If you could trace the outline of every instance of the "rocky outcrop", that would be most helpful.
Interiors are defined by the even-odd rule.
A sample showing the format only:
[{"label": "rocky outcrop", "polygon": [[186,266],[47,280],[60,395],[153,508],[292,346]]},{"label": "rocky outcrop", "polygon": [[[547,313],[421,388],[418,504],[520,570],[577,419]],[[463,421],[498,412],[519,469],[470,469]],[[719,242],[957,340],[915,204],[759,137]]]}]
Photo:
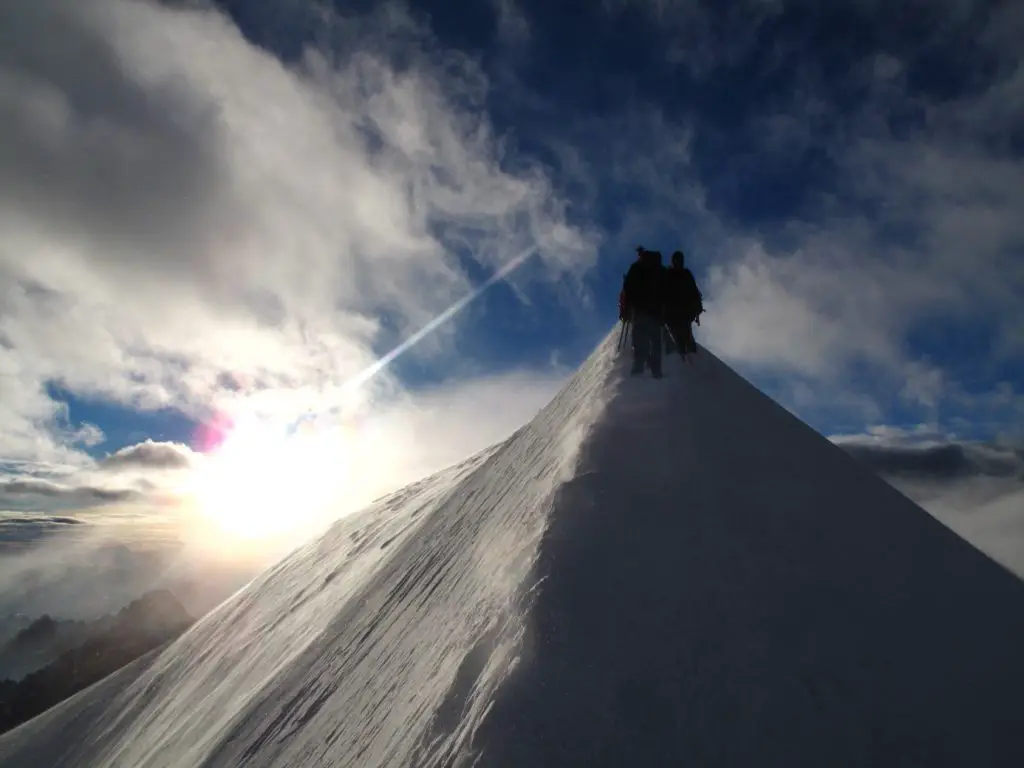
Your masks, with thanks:
[{"label": "rocky outcrop", "polygon": [[42,615],[17,632],[0,647],[0,677],[16,681],[54,661],[60,654],[81,644],[93,633],[100,629],[99,622],[91,622],[53,619],[50,615]]},{"label": "rocky outcrop", "polygon": [[[92,622],[67,622],[86,625],[79,643],[62,651],[52,661],[18,681],[7,679],[0,682],[0,732],[6,731],[28,720],[103,678],[148,652],[176,638],[195,622],[172,594],[164,590],[149,593],[125,607],[115,615]],[[44,616],[15,636],[4,650],[17,640],[17,650],[29,652],[35,644],[52,649],[62,623]]]}]

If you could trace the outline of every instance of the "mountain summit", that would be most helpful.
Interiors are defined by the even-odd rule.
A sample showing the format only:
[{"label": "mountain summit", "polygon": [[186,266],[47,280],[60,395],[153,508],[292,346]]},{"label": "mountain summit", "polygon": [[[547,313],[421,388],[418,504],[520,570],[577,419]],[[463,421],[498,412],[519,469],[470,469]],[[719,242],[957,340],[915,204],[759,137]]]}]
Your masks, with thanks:
[{"label": "mountain summit", "polygon": [[611,335],[538,417],[498,447],[379,501],[287,558],[198,622],[177,641],[0,738],[2,765],[103,766],[676,766],[1023,766],[1024,585],[702,349],[694,366],[667,365],[664,381],[630,377]]}]

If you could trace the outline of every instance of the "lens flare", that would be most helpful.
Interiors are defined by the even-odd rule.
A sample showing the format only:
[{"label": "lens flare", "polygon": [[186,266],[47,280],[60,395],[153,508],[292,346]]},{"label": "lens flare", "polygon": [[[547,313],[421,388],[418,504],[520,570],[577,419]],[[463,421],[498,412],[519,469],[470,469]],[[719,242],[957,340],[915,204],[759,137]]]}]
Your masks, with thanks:
[{"label": "lens flare", "polygon": [[[268,539],[305,530],[330,518],[332,508],[355,480],[357,486],[368,487],[365,478],[353,477],[364,473],[373,462],[352,451],[360,443],[343,427],[324,427],[312,412],[295,420],[275,422],[254,417],[240,418],[221,413],[202,426],[195,441],[202,458],[186,489],[201,516],[224,532],[242,539]],[[492,277],[345,384],[347,391],[358,388],[433,331],[459,313],[494,284],[504,279],[537,251],[532,246],[511,259]]]},{"label": "lens flare", "polygon": [[201,515],[229,534],[246,539],[263,539],[299,530],[325,518],[331,503],[345,488],[348,446],[340,430],[294,429],[260,420],[253,419],[235,424],[214,449],[204,456],[192,479],[191,494]]}]

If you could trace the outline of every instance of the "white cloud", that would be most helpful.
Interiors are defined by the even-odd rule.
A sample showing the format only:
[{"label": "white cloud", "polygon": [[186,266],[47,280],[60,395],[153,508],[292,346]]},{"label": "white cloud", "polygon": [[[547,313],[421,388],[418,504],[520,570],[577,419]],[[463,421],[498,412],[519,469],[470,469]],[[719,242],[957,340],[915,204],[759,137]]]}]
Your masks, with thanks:
[{"label": "white cloud", "polygon": [[833,388],[848,378],[852,367],[868,364],[902,385],[905,396],[914,401],[933,406],[942,388],[942,373],[925,362],[906,357],[903,339],[920,314],[944,305],[949,291],[932,275],[916,273],[897,261],[865,257],[855,241],[842,242],[843,233],[805,232],[800,249],[771,256],[760,242],[735,241],[736,250],[725,263],[710,266],[704,287],[708,312],[701,332],[705,341],[728,358],[766,371],[787,372],[814,379]]},{"label": "white cloud", "polygon": [[[243,510],[202,510],[190,493],[189,478],[210,468],[216,473],[217,457],[193,453],[185,446],[149,441],[122,449],[93,467],[76,471],[59,481],[25,476],[0,483],[0,550],[4,551],[0,611],[53,612],[61,616],[91,616],[117,608],[145,590],[168,585],[196,613],[204,611],[267,565],[339,517],[364,507],[374,499],[504,439],[536,414],[563,384],[567,371],[554,368],[547,376],[530,371],[510,371],[441,385],[414,397],[405,394],[372,413],[320,418],[310,442],[279,436],[267,461],[243,467],[240,487],[225,487],[217,500],[228,507],[248,500]],[[248,540],[225,535],[223,513],[244,523],[269,524],[275,535]],[[268,495],[273,508],[255,508]],[[74,517],[53,515],[61,510],[74,510]],[[276,519],[258,520],[266,511]],[[311,444],[318,449],[313,456],[306,448]]]},{"label": "white cloud", "polygon": [[[799,19],[806,9],[788,3],[752,1],[723,12],[704,2],[674,3],[657,0],[604,0],[607,14],[639,14],[654,22],[652,41],[670,62],[687,68],[684,76],[706,84],[736,76],[736,63],[756,61],[766,87],[739,108],[735,126],[716,107],[721,100],[746,98],[723,90],[705,117],[702,100],[670,99],[665,106],[636,103],[624,88],[622,116],[605,120],[569,117],[567,136],[550,140],[580,191],[578,197],[599,211],[601,190],[612,190],[619,227],[608,242],[626,258],[636,242],[668,249],[682,245],[702,282],[708,310],[697,336],[804,417],[859,426],[895,405],[910,405],[921,419],[979,403],[978,381],[989,374],[976,369],[989,350],[972,346],[967,359],[943,354],[938,328],[997,330],[991,354],[1019,360],[1022,349],[1024,264],[1018,256],[1024,238],[1019,211],[1024,204],[1024,165],[1011,151],[1015,111],[1024,107],[1019,87],[1021,55],[1000,29],[1018,27],[1022,14],[951,12],[950,3],[919,9],[925,35],[893,46],[859,50],[857,41],[835,53],[854,61],[846,74],[830,73],[815,45],[783,25],[779,38],[766,45],[761,26],[781,13]],[[998,66],[979,70],[961,97],[939,99],[921,91],[911,73],[921,68],[920,54],[967,40],[987,17],[979,47],[970,53]],[[775,210],[775,200],[751,200],[751,188],[769,197],[775,184],[792,208],[786,219],[767,217],[753,224],[731,206]],[[841,4],[829,12],[884,26],[884,9],[875,1]],[[923,336],[940,351],[937,359],[920,353]],[[1008,406],[1002,415],[1021,420]],[[770,79],[786,75],[785,87]]]},{"label": "white cloud", "polygon": [[[0,254],[0,368],[4,372],[0,416],[6,458],[74,462],[76,448],[57,429],[60,407],[46,395],[46,383],[140,407],[173,406],[197,416],[261,391],[276,408],[298,410],[331,406],[341,384],[371,363],[388,339],[400,340],[472,288],[462,258],[492,272],[524,250],[537,254],[511,281],[572,279],[593,262],[594,236],[567,223],[563,205],[542,170],[509,162],[481,107],[489,84],[470,59],[434,50],[429,36],[393,5],[363,19],[324,18],[324,45],[291,68],[249,43],[227,19],[210,9],[174,9],[148,2],[101,0],[88,4],[21,0],[8,3],[0,62],[0,216],[6,235]],[[454,330],[446,326],[423,343],[431,353],[442,353]],[[396,384],[384,372],[374,383],[377,392],[394,396]],[[408,43],[402,67],[388,59],[396,50],[389,36]],[[224,390],[225,374],[241,386]]]},{"label": "white cloud", "polygon": [[[890,406],[896,397],[918,408],[925,419],[979,400],[977,365],[1022,358],[1024,264],[1019,257],[1024,231],[1019,212],[1024,204],[1024,161],[1011,149],[1015,123],[1007,117],[1024,108],[1020,50],[999,44],[996,27],[1010,23],[1003,12],[990,15],[980,49],[990,64],[959,97],[942,99],[927,95],[907,75],[907,60],[919,65],[916,48],[959,39],[971,28],[964,17],[921,11],[944,22],[930,27],[929,39],[908,43],[900,58],[874,50],[839,84],[822,73],[814,50],[786,52],[800,62],[798,77],[778,97],[751,109],[746,134],[754,144],[750,154],[728,163],[713,184],[741,188],[754,163],[789,168],[798,178],[807,155],[823,156],[822,185],[802,187],[803,202],[788,223],[765,223],[747,234],[713,220],[703,227],[715,233],[713,248],[696,262],[709,265],[704,286],[709,310],[700,335],[718,352],[754,375],[789,375],[772,393],[791,402],[798,398],[825,410],[831,402],[857,395],[875,400],[878,408]],[[948,353],[935,360],[921,354],[915,340],[928,335],[942,348],[937,328],[978,328],[977,338],[995,328],[991,349],[972,345],[967,360]],[[857,101],[837,100],[835,91],[857,93]]]},{"label": "white cloud", "polygon": [[[813,148],[834,163],[837,185],[812,197],[798,220],[770,231],[741,232],[712,202],[693,159],[701,125],[669,117],[655,106],[630,103],[608,120],[558,119],[565,132],[549,142],[561,165],[559,181],[513,153],[485,117],[491,83],[470,57],[438,49],[429,32],[392,3],[367,16],[344,17],[298,3],[259,5],[283,25],[314,25],[319,46],[288,66],[246,40],[226,17],[197,2],[186,8],[123,0],[7,0],[0,40],[0,383],[1,482],[50,481],[72,495],[80,488],[163,492],[166,482],[150,472],[103,471],[81,451],[101,438],[96,427],[70,428],[65,409],[48,395],[47,384],[136,407],[174,406],[197,418],[218,411],[257,411],[286,421],[310,410],[329,431],[368,423],[351,503],[492,443],[525,420],[552,391],[562,372],[527,372],[464,380],[468,366],[450,357],[458,325],[447,324],[411,353],[451,360],[456,375],[444,388],[412,397],[385,371],[358,393],[343,384],[471,289],[469,274],[490,274],[517,255],[535,248],[537,256],[511,277],[514,294],[526,302],[539,280],[557,295],[587,299],[576,278],[592,264],[598,237],[575,223],[597,214],[603,190],[614,189],[620,226],[611,243],[625,253],[646,240],[647,232],[673,233],[704,280],[708,311],[697,334],[730,361],[777,383],[776,395],[802,415],[837,408],[860,422],[881,417],[880,399],[896,395],[932,413],[951,401],[1021,418],[1021,397],[1010,384],[987,393],[970,392],[955,370],[912,354],[906,338],[934,318],[991,322],[1002,328],[994,351],[1011,358],[1022,350],[1024,274],[1018,260],[1024,171],[1007,149],[1008,127],[1022,107],[1017,12],[995,14],[979,40],[999,57],[991,81],[968,97],[933,103],[908,88],[911,56],[874,53],[850,74],[869,96],[855,112],[838,108],[814,67],[750,124],[758,159],[780,164]],[[685,31],[665,53],[701,81],[743,59],[781,3],[744,2],[718,25],[701,4],[607,0],[609,11],[642,4],[668,33]],[[524,42],[529,28],[515,3],[493,0],[507,42]],[[750,157],[734,158],[715,181],[739,189]],[[889,118],[911,107],[925,116],[919,130],[893,129]],[[125,517],[168,514],[157,497],[151,504],[126,504]],[[572,190],[572,219],[557,189]]]},{"label": "white cloud", "polygon": [[90,619],[116,611],[148,590],[170,588],[193,615],[200,616],[254,576],[266,562],[245,556],[212,558],[208,549],[167,539],[151,529],[144,537],[137,528],[131,531],[93,525],[72,517],[0,516],[3,556],[0,560],[0,614],[24,613],[34,617],[46,613],[59,618]]},{"label": "white cloud", "polygon": [[106,457],[99,462],[102,469],[112,471],[127,469],[179,470],[189,468],[195,460],[194,454],[188,446],[173,443],[159,442],[148,439],[142,443],[124,447]]},{"label": "white cloud", "polygon": [[[457,358],[458,320],[446,323],[407,354],[450,366],[452,379],[417,396],[385,370],[356,390],[345,385],[380,357],[519,255],[533,254],[507,281],[525,302],[535,289],[573,297],[586,295],[579,278],[596,257],[597,234],[572,223],[546,172],[509,152],[485,114],[489,80],[466,55],[439,50],[430,33],[392,3],[367,16],[344,17],[313,7],[318,45],[288,65],[246,40],[229,19],[204,3],[171,5],[129,0],[7,0],[0,37],[0,408],[0,528],[26,552],[4,562],[9,585],[32,573],[39,590],[4,592],[0,603],[38,609],[99,611],[67,582],[90,583],[116,603],[177,573],[202,608],[336,516],[500,439],[527,420],[554,391],[562,370],[518,371],[492,376]],[[309,414],[325,439],[315,467],[283,465],[245,476],[256,489],[272,481],[293,529],[269,541],[231,544],[187,499],[187,479],[212,463],[184,446],[143,441],[96,462],[83,451],[104,437],[93,424],[72,428],[66,406],[50,397],[53,383],[70,393],[139,409],[171,406],[194,418],[259,414],[274,428]],[[89,565],[111,540],[153,548],[160,556],[133,560],[129,573]],[[331,482],[324,505],[304,510],[314,469]],[[500,3],[505,32],[519,36],[526,32],[513,4]],[[71,509],[79,526],[53,515]],[[314,21],[288,12],[282,22]]]},{"label": "white cloud", "polygon": [[387,440],[391,447],[381,446],[381,451],[400,466],[409,480],[454,463],[470,453],[470,448],[479,449],[503,440],[534,417],[556,394],[568,377],[568,370],[554,369],[547,375],[541,376],[529,371],[515,371],[482,377],[440,388],[393,407],[382,414],[377,427],[386,433],[391,427],[409,434],[411,443]]}]

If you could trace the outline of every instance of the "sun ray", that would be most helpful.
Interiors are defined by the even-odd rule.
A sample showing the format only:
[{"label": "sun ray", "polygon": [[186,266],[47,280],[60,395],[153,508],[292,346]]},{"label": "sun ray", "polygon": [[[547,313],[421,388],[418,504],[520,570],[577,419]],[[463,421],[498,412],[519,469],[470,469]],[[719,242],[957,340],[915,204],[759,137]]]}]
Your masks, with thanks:
[{"label": "sun ray", "polygon": [[[358,448],[359,436],[342,424],[330,423],[311,412],[293,419],[275,420],[233,413],[217,415],[201,428],[197,436],[201,458],[186,487],[200,516],[224,533],[243,540],[264,540],[293,533],[328,518],[352,480],[353,471],[363,472],[368,465],[352,452]],[[444,323],[453,318],[488,289],[521,266],[537,250],[532,246],[514,257],[485,282],[430,321],[410,337],[343,385],[343,391],[350,391],[362,385]]]}]

